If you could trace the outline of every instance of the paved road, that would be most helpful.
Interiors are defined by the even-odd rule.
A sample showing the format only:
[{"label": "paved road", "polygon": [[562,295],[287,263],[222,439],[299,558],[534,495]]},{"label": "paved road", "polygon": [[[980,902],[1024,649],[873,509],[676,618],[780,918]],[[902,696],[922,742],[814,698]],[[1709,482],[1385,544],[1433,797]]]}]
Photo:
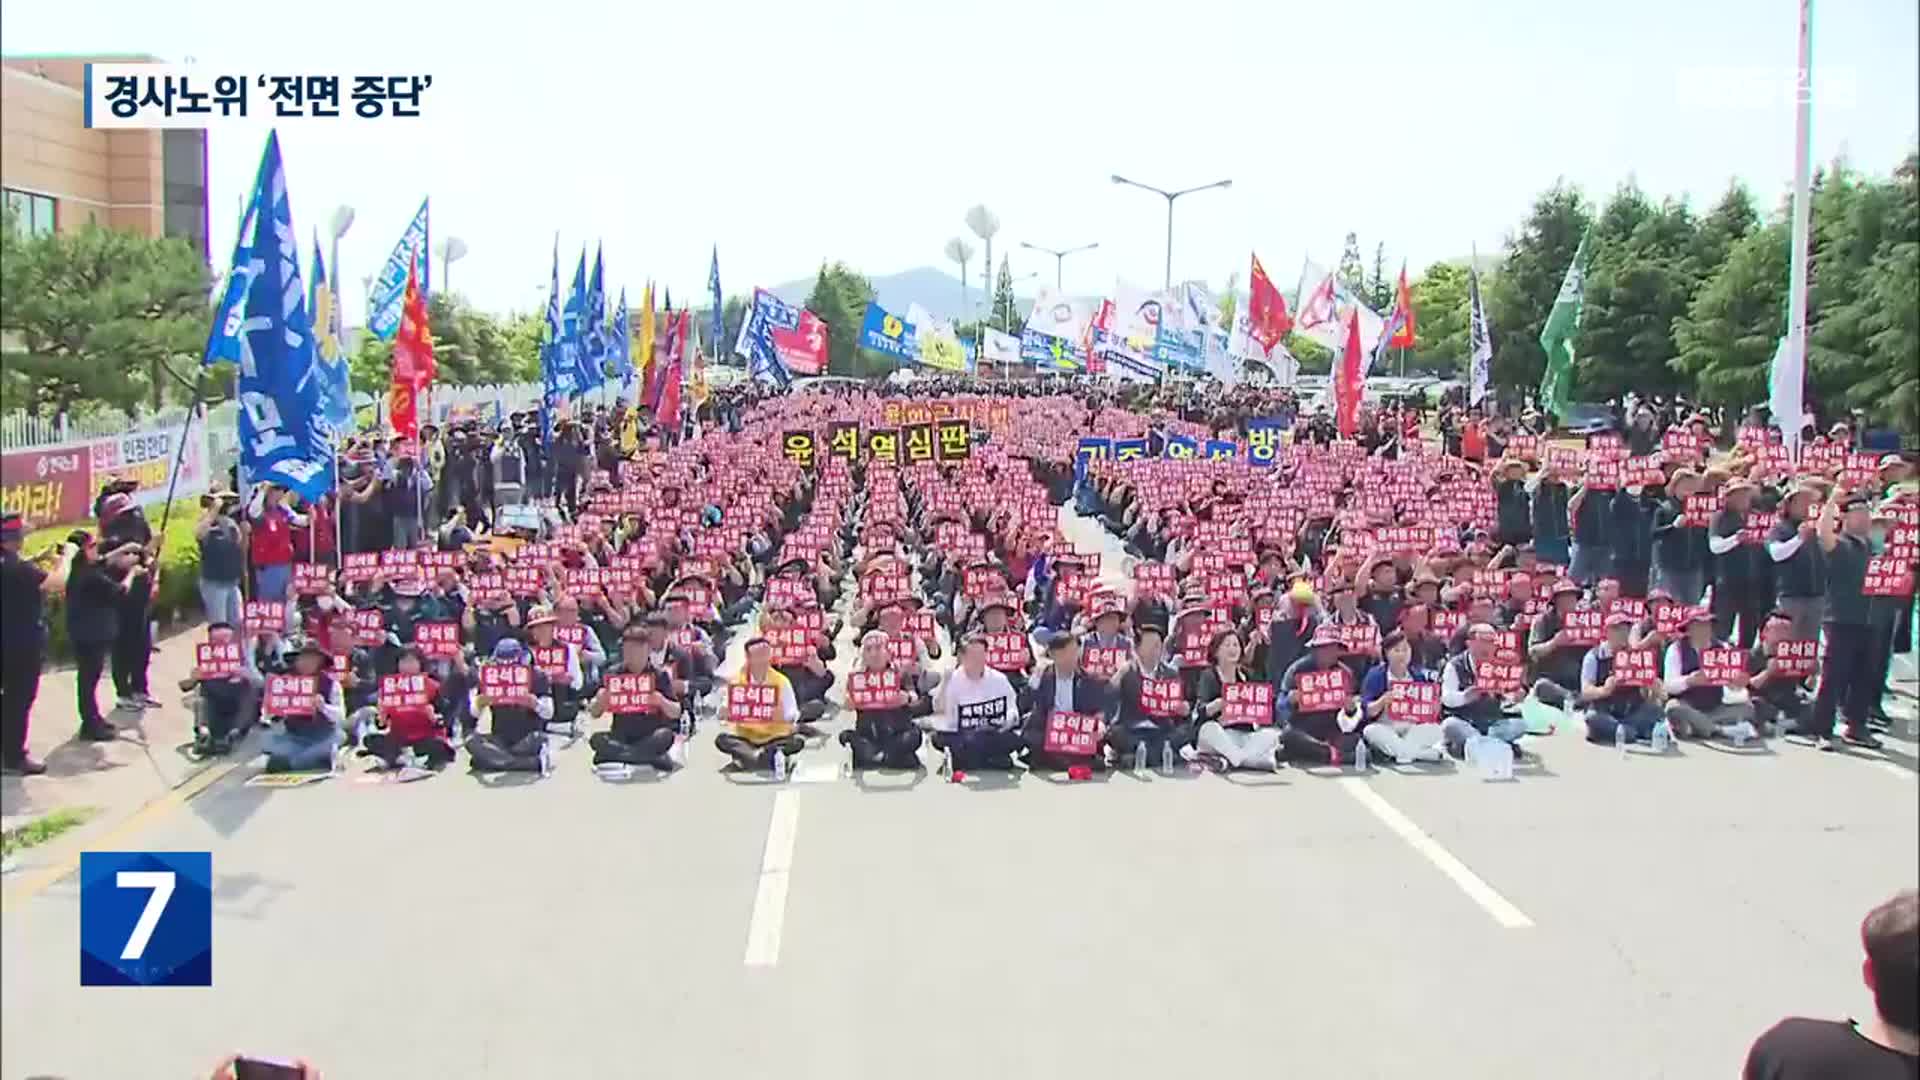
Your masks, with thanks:
[{"label": "paved road", "polygon": [[1894,743],[1888,760],[1781,746],[1772,754],[1692,746],[1670,758],[1618,754],[1565,733],[1534,741],[1540,763],[1511,783],[1489,783],[1458,769],[1285,772],[1273,777],[1113,776],[1075,784],[1034,775],[949,786],[933,776],[840,777],[837,754],[805,754],[794,784],[730,776],[704,737],[680,775],[611,785],[592,775],[585,742],[562,752],[553,778],[491,787],[459,770],[403,787],[338,779],[288,792],[243,787],[250,765],[102,840],[113,847],[214,852],[216,985],[210,990],[85,991],[77,985],[77,894],[72,880],[11,882],[1,933],[0,1077],[193,1077],[229,1050],[311,1056],[331,1078],[657,1076],[1151,1076],[1275,1065],[1298,1077],[1703,1077],[1734,1073],[1750,1038],[1782,1013],[1856,1014],[1870,1006],[1858,981],[1857,921],[1866,908],[1920,876],[1912,741]]}]

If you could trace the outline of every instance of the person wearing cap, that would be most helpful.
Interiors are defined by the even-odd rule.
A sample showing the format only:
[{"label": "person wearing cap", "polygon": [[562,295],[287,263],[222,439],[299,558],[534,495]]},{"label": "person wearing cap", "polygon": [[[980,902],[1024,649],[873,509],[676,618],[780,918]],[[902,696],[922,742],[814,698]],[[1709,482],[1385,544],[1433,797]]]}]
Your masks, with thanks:
[{"label": "person wearing cap", "polygon": [[1803,479],[1788,486],[1779,508],[1780,519],[1768,537],[1766,548],[1772,566],[1777,608],[1793,619],[1793,637],[1798,640],[1813,640],[1818,637],[1824,619],[1827,588],[1827,550],[1818,540],[1818,529],[1811,510],[1819,502],[1819,489]]},{"label": "person wearing cap", "polygon": [[[1401,592],[1398,570],[1391,558],[1382,558],[1377,561],[1368,560],[1356,576],[1356,589],[1364,592],[1356,598],[1358,608],[1374,621],[1377,633],[1383,635],[1398,627],[1400,612],[1406,603]],[[1337,625],[1343,624],[1345,614],[1337,608],[1332,620]],[[1377,656],[1369,656],[1368,661],[1369,666]],[[1356,681],[1365,668],[1356,673]]]},{"label": "person wearing cap", "polygon": [[1362,709],[1359,733],[1374,749],[1403,765],[1419,760],[1438,762],[1444,759],[1441,724],[1436,720],[1429,722],[1393,720],[1390,708],[1404,695],[1407,683],[1432,683],[1430,671],[1416,665],[1413,643],[1405,632],[1396,630],[1385,637],[1382,643],[1383,660],[1369,670],[1360,685]]},{"label": "person wearing cap", "polygon": [[577,730],[579,708],[591,694],[588,689],[581,649],[571,642],[558,641],[556,635],[557,619],[552,610],[544,606],[536,606],[530,612],[524,628],[526,648],[536,656],[540,656],[535,650],[558,648],[564,649],[563,667],[559,671],[547,670],[555,714],[548,719],[549,729],[572,735]]},{"label": "person wearing cap", "polygon": [[1757,722],[1764,731],[1783,734],[1802,730],[1807,723],[1813,698],[1809,688],[1810,677],[1777,670],[1775,660],[1783,645],[1792,640],[1792,619],[1783,612],[1773,612],[1763,626],[1758,643],[1749,650],[1747,663],[1748,687]]},{"label": "person wearing cap", "polygon": [[1530,624],[1528,635],[1528,650],[1534,673],[1533,694],[1540,701],[1550,706],[1565,708],[1579,695],[1580,671],[1589,647],[1569,641],[1564,625],[1568,615],[1578,606],[1582,593],[1581,587],[1567,579],[1554,584],[1551,591],[1549,607]]},{"label": "person wearing cap", "polygon": [[1651,585],[1653,551],[1652,518],[1660,503],[1658,490],[1623,484],[1610,498],[1605,519],[1606,535],[1612,562],[1612,576],[1620,581],[1622,596],[1635,599],[1646,598]]},{"label": "person wearing cap", "polygon": [[464,742],[473,772],[539,772],[544,774],[551,771],[551,748],[545,726],[556,716],[550,681],[546,673],[530,663],[529,653],[520,641],[510,637],[499,640],[491,654],[491,663],[530,666],[530,701],[493,701],[482,691],[476,691],[474,701],[486,723],[487,732],[474,731]]},{"label": "person wearing cap", "polygon": [[[1884,706],[1894,653],[1907,651],[1912,639],[1910,620],[1915,607],[1913,593],[1911,589],[1901,595],[1876,595],[1868,598],[1872,664],[1868,674],[1868,719],[1871,726],[1885,730],[1891,723]],[[1871,555],[1876,557],[1890,555],[1888,544],[1892,529],[1898,524],[1899,510],[1904,501],[1901,496],[1890,496],[1873,505],[1869,538]],[[1910,561],[1907,568],[1911,580],[1920,574],[1920,565]]]},{"label": "person wearing cap", "polygon": [[290,601],[293,555],[292,529],[306,526],[306,519],[284,505],[285,490],[276,484],[263,482],[255,485],[248,504],[247,517],[251,524],[249,538],[250,560],[254,575],[254,598],[263,601]]},{"label": "person wearing cap", "polygon": [[856,709],[854,727],[839,732],[838,743],[848,748],[854,770],[878,768],[913,770],[921,768],[918,753],[923,737],[915,718],[932,714],[931,692],[937,684],[937,677],[925,668],[905,665],[893,659],[889,647],[890,633],[877,629],[865,633],[852,675],[873,678],[890,678],[895,688],[894,704],[882,707]]},{"label": "person wearing cap", "polygon": [[[77,529],[66,538],[72,552],[66,582],[64,609],[67,637],[75,656],[77,705],[81,723],[78,736],[83,740],[108,741],[117,738],[117,728],[100,713],[96,691],[100,677],[117,645],[124,610],[123,598],[140,550],[135,544],[100,554],[93,535]],[[115,707],[122,711],[138,711],[145,703],[124,690]]]},{"label": "person wearing cap", "polygon": [[1527,463],[1517,458],[1508,458],[1502,461],[1494,485],[1496,502],[1494,539],[1496,544],[1504,546],[1517,546],[1533,538],[1531,499],[1526,485]]},{"label": "person wearing cap", "polygon": [[1465,651],[1452,657],[1444,667],[1441,680],[1442,724],[1443,739],[1453,757],[1462,757],[1469,739],[1477,734],[1501,740],[1511,745],[1516,759],[1522,756],[1519,740],[1527,731],[1526,721],[1499,696],[1478,684],[1479,670],[1495,658],[1499,631],[1488,622],[1469,625]]},{"label": "person wearing cap", "polygon": [[1117,596],[1098,606],[1091,619],[1091,629],[1084,634],[1083,648],[1117,648],[1131,650],[1134,642],[1123,630],[1125,613]]},{"label": "person wearing cap", "polygon": [[1771,610],[1773,598],[1767,585],[1765,555],[1759,543],[1744,538],[1756,485],[1742,477],[1732,479],[1723,490],[1723,505],[1710,526],[1706,544],[1712,557],[1713,583],[1712,607],[1716,637],[1737,642],[1742,649],[1750,649],[1758,634],[1761,622]]},{"label": "person wearing cap", "polygon": [[1705,530],[1698,526],[1686,524],[1684,518],[1686,497],[1699,492],[1700,476],[1689,469],[1682,468],[1674,472],[1668,482],[1665,495],[1654,512],[1652,520],[1653,552],[1653,583],[1671,593],[1677,601],[1690,605],[1699,605],[1705,590],[1704,553],[1706,549]]},{"label": "person wearing cap", "polygon": [[65,590],[76,548],[65,543],[54,551],[48,568],[21,557],[25,521],[19,513],[0,513],[0,771],[36,776],[45,772],[45,766],[27,752],[31,709],[38,691],[45,650],[46,630],[43,621],[44,599]]},{"label": "person wearing cap", "polygon": [[1587,739],[1604,745],[1617,739],[1617,729],[1624,727],[1630,742],[1643,742],[1650,739],[1654,727],[1661,717],[1661,708],[1650,700],[1644,687],[1623,685],[1613,669],[1618,654],[1629,648],[1633,619],[1623,612],[1607,616],[1605,640],[1587,652],[1581,661],[1579,700],[1583,708]]},{"label": "person wearing cap", "polygon": [[210,622],[224,622],[233,626],[240,626],[243,616],[242,581],[245,575],[246,561],[243,533],[237,520],[238,496],[229,492],[212,492],[201,497],[201,512],[194,529],[199,555],[198,582],[203,611]]},{"label": "person wearing cap", "polygon": [[948,675],[937,693],[931,722],[933,746],[949,755],[953,769],[960,771],[983,768],[1011,769],[1014,756],[1025,753],[1025,744],[1021,737],[1018,695],[1009,677],[987,665],[987,640],[983,631],[965,636],[958,650],[958,664]]},{"label": "person wearing cap", "polygon": [[652,612],[641,617],[638,624],[643,629],[648,648],[648,664],[650,668],[666,672],[673,684],[673,696],[678,700],[689,703],[712,689],[711,673],[702,667],[694,654],[674,643],[672,618],[665,610]]},{"label": "person wearing cap", "polygon": [[1573,492],[1567,503],[1567,515],[1570,520],[1568,576],[1585,588],[1613,573],[1613,554],[1609,533],[1615,490],[1596,488],[1584,481]]},{"label": "person wearing cap", "polygon": [[1549,464],[1545,468],[1531,495],[1532,532],[1536,551],[1541,561],[1563,569],[1571,563],[1570,494],[1564,478],[1564,469],[1558,464]]},{"label": "person wearing cap", "polygon": [[[1308,645],[1308,652],[1288,668],[1277,689],[1276,703],[1287,723],[1279,739],[1287,760],[1311,764],[1337,764],[1350,757],[1359,738],[1357,731],[1362,716],[1355,708],[1354,688],[1359,684],[1345,663],[1346,645],[1331,627],[1324,624]],[[1345,675],[1348,697],[1342,708],[1302,712],[1298,683],[1304,674],[1341,669]]]},{"label": "person wearing cap", "polygon": [[1717,735],[1734,739],[1755,737],[1758,733],[1753,723],[1753,709],[1749,701],[1728,701],[1724,687],[1709,684],[1702,669],[1703,655],[1706,649],[1725,647],[1713,634],[1713,617],[1707,609],[1695,607],[1689,615],[1685,633],[1666,647],[1662,668],[1662,679],[1667,695],[1665,715],[1677,737],[1709,738]]},{"label": "person wearing cap", "polygon": [[[921,637],[908,629],[907,620],[920,606],[917,599],[909,595],[901,597],[882,606],[879,611],[877,628],[887,634],[890,640],[911,637],[914,643],[915,658],[911,666],[918,671],[926,671],[932,661],[940,658],[942,654],[937,639]],[[837,633],[836,620],[830,620],[828,629]],[[829,634],[828,650],[832,649],[831,640],[833,634]],[[825,658],[830,660],[834,657],[830,655]]]},{"label": "person wearing cap", "polygon": [[[1091,757],[1049,753],[1044,748],[1046,731],[1055,713],[1071,713],[1099,717],[1103,725],[1110,709],[1111,688],[1106,680],[1091,676],[1080,669],[1081,648],[1078,637],[1066,629],[1042,631],[1050,664],[1038,679],[1031,695],[1031,710],[1024,723],[1024,738],[1029,749],[1028,760],[1030,768],[1063,770],[1083,765],[1104,769],[1104,753],[1097,748]],[[1104,729],[1099,736],[1104,741]]]},{"label": "person wearing cap", "polygon": [[261,745],[266,758],[266,771],[271,773],[324,770],[332,767],[335,751],[343,743],[342,726],[346,713],[340,685],[329,670],[327,650],[318,642],[306,639],[295,647],[291,673],[315,678],[316,693],[311,712],[307,714],[266,712],[263,717],[271,726]]},{"label": "person wearing cap", "polygon": [[1818,522],[1816,544],[1822,551],[1826,572],[1823,631],[1825,643],[1818,688],[1808,731],[1823,751],[1837,750],[1833,737],[1836,712],[1845,714],[1845,741],[1868,749],[1880,749],[1881,743],[1869,730],[1869,709],[1885,685],[1871,684],[1875,666],[1870,602],[1863,589],[1871,550],[1871,503],[1863,496],[1828,501]]},{"label": "person wearing cap", "polygon": [[588,710],[595,719],[609,714],[611,696],[607,689],[616,675],[652,675],[654,690],[639,710],[613,713],[608,730],[588,736],[594,764],[648,765],[665,774],[678,767],[671,754],[680,726],[684,708],[669,667],[659,664],[646,626],[635,622],[622,631],[620,653],[608,669],[606,681],[594,697]]},{"label": "person wearing cap", "polygon": [[498,642],[517,633],[522,621],[520,606],[505,591],[473,598],[474,602],[465,606],[460,619],[463,635],[478,656],[489,656]]},{"label": "person wearing cap", "polygon": [[256,667],[255,650],[245,647],[234,624],[216,621],[207,624],[206,635],[209,644],[242,644],[240,667],[221,676],[206,672],[197,666],[178,684],[182,690],[195,692],[192,754],[201,758],[225,755],[244,732],[256,711],[258,692],[264,684],[264,677]]},{"label": "person wearing cap", "polygon": [[783,755],[789,765],[806,744],[796,729],[801,718],[800,709],[792,684],[772,665],[773,647],[765,637],[756,636],[745,642],[745,663],[731,682],[731,686],[771,686],[775,698],[773,719],[766,721],[732,720],[730,700],[722,698],[721,714],[730,729],[716,736],[715,745],[739,771],[753,772],[772,768],[776,755]]}]

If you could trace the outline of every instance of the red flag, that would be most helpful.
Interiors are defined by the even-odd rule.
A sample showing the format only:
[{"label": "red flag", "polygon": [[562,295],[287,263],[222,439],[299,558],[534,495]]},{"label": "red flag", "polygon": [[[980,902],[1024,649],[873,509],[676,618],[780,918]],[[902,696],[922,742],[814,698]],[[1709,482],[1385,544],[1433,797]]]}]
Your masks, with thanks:
[{"label": "red flag", "polygon": [[1415,329],[1414,316],[1404,262],[1398,281],[1395,304],[1397,310],[1398,328],[1388,343],[1392,348],[1412,348],[1415,342]]},{"label": "red flag", "polygon": [[1357,309],[1349,315],[1349,327],[1347,340],[1334,381],[1338,433],[1344,438],[1351,438],[1357,433],[1361,400],[1363,389],[1361,339]]},{"label": "red flag", "polygon": [[[655,414],[662,431],[678,434],[681,392],[681,386],[684,376],[681,350],[677,349],[665,360]],[[673,336],[676,343],[684,342],[690,330],[688,323],[689,312],[683,310],[678,317],[678,327]]]},{"label": "red flag", "polygon": [[1255,255],[1252,260],[1248,314],[1249,336],[1269,353],[1282,341],[1293,326],[1293,321],[1286,307],[1284,298],[1274,285]]},{"label": "red flag", "polygon": [[417,394],[436,378],[437,371],[426,303],[418,288],[416,265],[410,265],[404,296],[401,324],[396,333],[392,361],[392,381],[388,398],[391,423],[396,433],[407,438],[418,438]]}]

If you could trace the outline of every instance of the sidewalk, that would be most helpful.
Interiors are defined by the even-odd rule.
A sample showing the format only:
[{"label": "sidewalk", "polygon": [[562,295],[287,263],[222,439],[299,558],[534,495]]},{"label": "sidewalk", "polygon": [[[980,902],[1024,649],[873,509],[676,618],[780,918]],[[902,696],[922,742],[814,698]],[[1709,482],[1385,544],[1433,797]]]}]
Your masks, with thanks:
[{"label": "sidewalk", "polygon": [[[162,703],[160,709],[109,712],[108,719],[121,729],[118,741],[95,743],[75,739],[79,722],[74,669],[45,672],[30,716],[29,751],[48,767],[44,776],[0,776],[0,822],[9,830],[61,808],[88,809],[92,817],[66,836],[78,837],[105,830],[202,771],[203,765],[185,754],[191,742],[192,716],[177,685],[194,667],[194,646],[205,637],[198,623],[176,631],[160,643],[149,668],[149,692]],[[97,695],[102,708],[112,708],[115,698],[110,674],[102,676]]]}]

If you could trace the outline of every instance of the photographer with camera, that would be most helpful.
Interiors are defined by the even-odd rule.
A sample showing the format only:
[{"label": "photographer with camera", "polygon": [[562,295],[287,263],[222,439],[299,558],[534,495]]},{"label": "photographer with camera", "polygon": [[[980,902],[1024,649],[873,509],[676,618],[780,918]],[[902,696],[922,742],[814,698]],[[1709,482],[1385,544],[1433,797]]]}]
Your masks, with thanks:
[{"label": "photographer with camera", "polygon": [[43,774],[46,767],[27,753],[28,717],[37,694],[46,641],[43,619],[43,599],[66,588],[75,549],[65,544],[31,562],[21,557],[25,523],[19,513],[0,514],[0,771],[25,775]]},{"label": "photographer with camera", "polygon": [[119,480],[107,486],[96,501],[100,546],[116,556],[131,552],[119,602],[117,632],[112,651],[112,676],[121,706],[145,709],[160,707],[148,691],[148,670],[153,649],[151,603],[155,591],[159,546],[153,530],[131,494],[135,487],[132,480]]}]

